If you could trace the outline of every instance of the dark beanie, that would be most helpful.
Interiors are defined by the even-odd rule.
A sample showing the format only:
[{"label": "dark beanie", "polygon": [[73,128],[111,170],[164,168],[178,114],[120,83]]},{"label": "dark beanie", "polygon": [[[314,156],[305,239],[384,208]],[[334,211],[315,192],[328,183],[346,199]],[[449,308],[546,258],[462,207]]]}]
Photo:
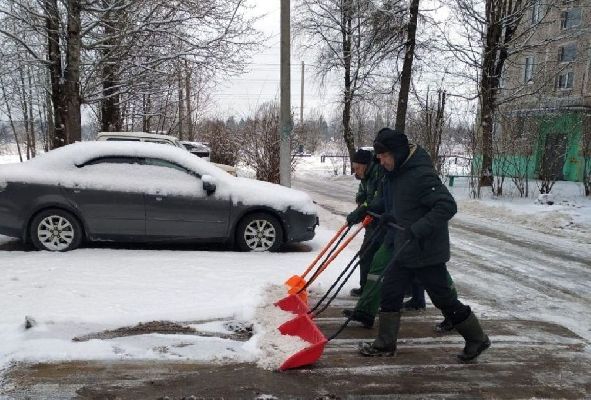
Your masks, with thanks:
[{"label": "dark beanie", "polygon": [[383,128],[378,133],[374,141],[374,149],[377,155],[378,154],[389,152],[393,154],[397,167],[401,165],[405,162],[409,154],[410,150],[407,136],[402,132],[397,130],[393,130],[389,128]]},{"label": "dark beanie", "polygon": [[358,163],[361,164],[369,164],[371,160],[372,156],[372,155],[371,151],[363,149],[358,149],[356,153],[353,155],[352,162]]}]

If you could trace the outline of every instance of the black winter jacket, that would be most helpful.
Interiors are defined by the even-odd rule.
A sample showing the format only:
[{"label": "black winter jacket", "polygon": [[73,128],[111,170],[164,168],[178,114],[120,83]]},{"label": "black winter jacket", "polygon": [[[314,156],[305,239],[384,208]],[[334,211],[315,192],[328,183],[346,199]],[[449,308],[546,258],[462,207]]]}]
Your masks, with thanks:
[{"label": "black winter jacket", "polygon": [[[384,179],[383,196],[380,202],[374,202],[370,208],[375,211],[393,214],[398,224],[412,231],[415,238],[407,245],[398,258],[401,265],[411,268],[416,268],[448,262],[450,257],[450,247],[448,221],[457,213],[457,207],[453,197],[439,178],[435,171],[430,157],[426,151],[419,146],[411,145],[409,157],[400,167],[391,172],[387,172]],[[394,248],[399,248],[408,236],[403,233],[397,232],[391,232],[386,236],[385,243],[394,244]]]}]

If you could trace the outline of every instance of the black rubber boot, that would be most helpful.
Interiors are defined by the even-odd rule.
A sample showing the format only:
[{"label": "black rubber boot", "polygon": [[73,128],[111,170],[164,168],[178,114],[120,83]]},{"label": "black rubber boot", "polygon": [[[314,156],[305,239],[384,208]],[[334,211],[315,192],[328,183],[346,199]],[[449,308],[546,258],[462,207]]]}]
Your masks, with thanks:
[{"label": "black rubber boot", "polygon": [[411,299],[403,303],[402,310],[403,311],[424,311],[426,308],[426,304],[423,302],[422,304],[418,302],[413,298],[411,298]]},{"label": "black rubber boot", "polygon": [[375,317],[371,315],[365,313],[350,309],[346,309],[342,312],[345,317],[349,318],[353,321],[362,323],[364,328],[371,329],[374,324]]},{"label": "black rubber boot", "polygon": [[463,336],[466,342],[463,352],[457,355],[459,359],[464,362],[472,360],[479,356],[484,351],[490,347],[491,343],[487,335],[484,333],[480,324],[474,313],[470,313],[468,317],[462,322],[456,325],[455,326],[456,330]]},{"label": "black rubber boot", "polygon": [[379,312],[379,324],[378,335],[373,343],[363,342],[359,344],[359,352],[364,356],[370,357],[393,356],[396,349],[396,345],[400,324],[400,318],[401,314],[398,312]]},{"label": "black rubber boot", "polygon": [[454,327],[452,321],[446,317],[442,322],[438,323],[435,325],[434,330],[436,333],[443,334],[452,331]]}]

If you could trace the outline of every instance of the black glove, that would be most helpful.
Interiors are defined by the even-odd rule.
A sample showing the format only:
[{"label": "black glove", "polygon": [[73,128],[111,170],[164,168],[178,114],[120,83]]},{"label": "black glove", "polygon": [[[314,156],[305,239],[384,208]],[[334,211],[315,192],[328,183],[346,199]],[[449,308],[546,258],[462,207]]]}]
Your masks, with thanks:
[{"label": "black glove", "polygon": [[361,222],[362,222],[366,214],[366,207],[359,207],[347,215],[346,219],[349,226],[352,226]]},{"label": "black glove", "polygon": [[403,243],[408,242],[406,241],[411,242],[416,239],[416,237],[410,228],[407,228],[402,232],[399,233],[403,235]]}]

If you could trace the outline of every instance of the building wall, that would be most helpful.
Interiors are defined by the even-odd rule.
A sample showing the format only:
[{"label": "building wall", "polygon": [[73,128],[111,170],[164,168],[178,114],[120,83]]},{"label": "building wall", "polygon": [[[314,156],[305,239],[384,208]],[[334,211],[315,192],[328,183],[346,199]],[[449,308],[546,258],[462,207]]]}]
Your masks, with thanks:
[{"label": "building wall", "polygon": [[[588,128],[591,111],[591,0],[538,0],[527,12],[515,40],[515,54],[509,57],[502,79],[503,85],[499,94],[500,106],[497,118],[496,140],[504,143],[504,149],[495,161],[496,172],[512,176],[526,172],[530,178],[537,178],[544,163],[544,155],[548,148],[559,147],[564,153],[556,156],[565,158],[562,170],[563,180],[582,181],[585,157],[582,153],[583,131]],[[522,133],[524,121],[529,121],[529,132]],[[571,59],[573,46],[576,50],[575,57]]]}]

